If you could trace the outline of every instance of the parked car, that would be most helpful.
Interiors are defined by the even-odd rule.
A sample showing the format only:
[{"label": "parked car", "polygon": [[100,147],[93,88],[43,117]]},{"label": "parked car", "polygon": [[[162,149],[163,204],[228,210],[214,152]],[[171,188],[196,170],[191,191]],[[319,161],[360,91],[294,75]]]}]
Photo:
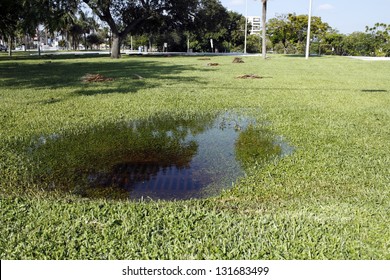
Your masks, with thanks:
[{"label": "parked car", "polygon": [[0,44],[0,51],[4,51],[2,50],[7,51],[7,47],[3,45]]}]

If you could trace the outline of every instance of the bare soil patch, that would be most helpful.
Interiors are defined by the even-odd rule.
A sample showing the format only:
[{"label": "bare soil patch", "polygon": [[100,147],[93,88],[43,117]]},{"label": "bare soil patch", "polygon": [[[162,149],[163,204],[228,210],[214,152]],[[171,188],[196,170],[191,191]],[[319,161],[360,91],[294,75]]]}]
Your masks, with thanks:
[{"label": "bare soil patch", "polygon": [[111,81],[114,79],[112,78],[106,77],[100,74],[92,74],[88,73],[81,78],[83,82],[102,82]]},{"label": "bare soil patch", "polygon": [[220,64],[218,63],[208,63],[207,66],[220,66]]},{"label": "bare soil patch", "polygon": [[232,63],[244,63],[243,59],[238,57],[235,57]]}]

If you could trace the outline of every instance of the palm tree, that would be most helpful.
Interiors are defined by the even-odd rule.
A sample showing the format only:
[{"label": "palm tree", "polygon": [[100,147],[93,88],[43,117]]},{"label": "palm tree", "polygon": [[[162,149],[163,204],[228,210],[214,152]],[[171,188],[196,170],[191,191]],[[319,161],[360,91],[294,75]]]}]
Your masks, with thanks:
[{"label": "palm tree", "polygon": [[265,60],[266,58],[266,22],[267,4],[267,0],[262,0],[262,36],[262,56]]},{"label": "palm tree", "polygon": [[79,15],[78,24],[81,26],[83,35],[83,42],[85,50],[87,49],[87,34],[89,34],[92,28],[90,24],[90,19],[88,16],[88,12],[85,12],[81,10],[80,12],[79,10]]}]

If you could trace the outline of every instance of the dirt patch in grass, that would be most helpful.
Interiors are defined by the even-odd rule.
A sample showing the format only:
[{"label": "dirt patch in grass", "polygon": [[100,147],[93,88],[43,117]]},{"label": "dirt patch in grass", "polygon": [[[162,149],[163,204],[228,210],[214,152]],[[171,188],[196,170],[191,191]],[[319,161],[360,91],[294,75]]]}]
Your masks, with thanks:
[{"label": "dirt patch in grass", "polygon": [[234,58],[234,59],[232,63],[244,63],[243,59],[238,57]]},{"label": "dirt patch in grass", "polygon": [[207,66],[220,66],[220,64],[218,63],[208,63]]},{"label": "dirt patch in grass", "polygon": [[89,73],[85,75],[80,79],[84,82],[102,82],[111,81],[114,79],[112,78],[106,77],[100,74],[89,74]]}]

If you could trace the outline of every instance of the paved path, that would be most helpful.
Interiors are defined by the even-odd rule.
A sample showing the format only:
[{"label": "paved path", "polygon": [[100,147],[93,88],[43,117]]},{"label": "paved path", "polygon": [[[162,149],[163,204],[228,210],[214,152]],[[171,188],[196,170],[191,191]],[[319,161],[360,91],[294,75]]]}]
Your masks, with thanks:
[{"label": "paved path", "polygon": [[350,56],[350,58],[355,59],[357,59],[367,61],[390,61],[390,57],[372,57],[356,56]]}]

